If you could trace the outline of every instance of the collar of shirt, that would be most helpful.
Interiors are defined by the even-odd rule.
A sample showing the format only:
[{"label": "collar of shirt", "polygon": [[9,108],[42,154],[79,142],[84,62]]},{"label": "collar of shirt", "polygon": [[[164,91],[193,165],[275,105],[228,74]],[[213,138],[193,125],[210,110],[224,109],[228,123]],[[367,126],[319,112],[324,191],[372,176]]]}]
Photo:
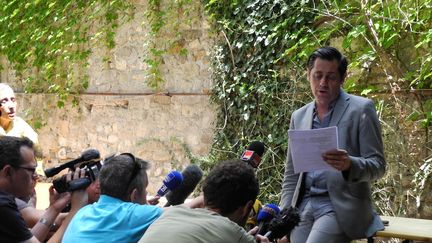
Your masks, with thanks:
[{"label": "collar of shirt", "polygon": [[102,195],[104,194],[100,195],[100,199],[99,197],[98,203],[104,204],[105,203],[124,203],[126,202],[120,199],[116,198],[106,195]]},{"label": "collar of shirt", "polygon": [[327,127],[329,126],[333,111],[336,103],[338,99],[334,100],[329,106],[328,112],[324,115],[324,117],[322,121],[320,120],[317,114],[316,108],[316,104],[314,104],[313,115],[313,125],[312,129],[322,128]]}]

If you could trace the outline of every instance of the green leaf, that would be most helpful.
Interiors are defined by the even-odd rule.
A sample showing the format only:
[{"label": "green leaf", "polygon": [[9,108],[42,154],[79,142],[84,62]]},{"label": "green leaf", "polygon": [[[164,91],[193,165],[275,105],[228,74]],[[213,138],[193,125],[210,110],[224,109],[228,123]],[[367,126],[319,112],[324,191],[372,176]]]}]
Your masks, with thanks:
[{"label": "green leaf", "polygon": [[417,121],[420,115],[417,111],[413,111],[412,113],[408,115],[406,119],[409,120],[413,121]]}]

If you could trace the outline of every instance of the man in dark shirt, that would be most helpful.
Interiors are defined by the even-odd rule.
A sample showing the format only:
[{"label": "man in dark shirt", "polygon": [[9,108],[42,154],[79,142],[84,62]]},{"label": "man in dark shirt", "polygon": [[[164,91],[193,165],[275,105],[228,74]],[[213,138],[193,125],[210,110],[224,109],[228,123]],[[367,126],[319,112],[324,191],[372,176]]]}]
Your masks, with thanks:
[{"label": "man in dark shirt", "polygon": [[2,219],[0,222],[0,239],[2,242],[13,241],[24,241],[33,237],[32,233],[28,230],[26,225],[19,212],[13,196],[0,190],[0,214]]},{"label": "man in dark shirt", "polygon": [[[71,199],[71,193],[57,194],[51,186],[50,190],[50,199],[51,203],[41,218],[31,230],[28,229],[19,211],[14,198],[17,197],[25,197],[31,194],[33,189],[33,179],[36,175],[36,169],[37,165],[35,160],[33,142],[27,138],[21,138],[8,136],[0,137],[0,219],[0,242],[43,242],[46,238],[51,228],[56,217]],[[64,231],[68,223],[75,212],[87,202],[87,196],[84,190],[80,190],[73,193],[72,200],[72,209],[70,214],[65,220],[60,228],[52,238],[52,241],[60,241]],[[75,170],[74,178],[83,177],[85,173]],[[71,172],[68,177],[69,181],[72,176]]]}]

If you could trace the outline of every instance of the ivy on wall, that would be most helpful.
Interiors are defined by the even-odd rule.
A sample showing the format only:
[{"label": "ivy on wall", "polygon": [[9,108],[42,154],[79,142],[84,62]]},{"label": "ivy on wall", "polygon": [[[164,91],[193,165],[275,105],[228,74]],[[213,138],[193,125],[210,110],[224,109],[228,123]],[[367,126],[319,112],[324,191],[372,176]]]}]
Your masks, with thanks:
[{"label": "ivy on wall", "polygon": [[148,76],[147,84],[156,90],[160,90],[165,82],[161,69],[164,62],[164,56],[168,54],[178,54],[182,56],[186,56],[188,52],[186,48],[183,33],[184,29],[181,29],[181,25],[190,25],[192,21],[191,13],[200,14],[200,6],[196,1],[190,0],[162,1],[163,0],[148,0],[148,9],[145,14],[146,17],[150,23],[150,34],[149,53],[148,57],[144,60],[148,66]]},{"label": "ivy on wall", "polygon": [[[312,25],[315,14],[302,11],[306,4],[297,1],[290,3],[286,1],[244,1],[240,2],[232,1],[205,1],[205,8],[220,36],[220,44],[214,48],[212,60],[213,72],[213,100],[222,107],[217,119],[217,128],[212,155],[216,161],[239,156],[251,140],[259,140],[265,143],[267,147],[263,162],[258,172],[260,181],[261,197],[274,202],[278,201],[283,172],[283,162],[285,158],[287,143],[287,132],[289,125],[290,114],[311,97],[307,92],[308,84],[303,77],[303,59],[299,53],[297,59],[287,59],[285,53],[296,41],[293,37],[293,30],[302,31],[303,26]],[[309,49],[313,48],[314,44],[309,43]],[[305,49],[303,55],[309,52]]]},{"label": "ivy on wall", "polygon": [[101,42],[108,48],[114,48],[114,35],[120,20],[120,16],[131,16],[133,6],[126,1],[114,0],[69,0],[63,1],[49,0],[45,1],[35,0],[30,1],[10,0],[0,0],[0,27],[2,31],[0,35],[0,55],[6,57],[17,76],[23,82],[27,92],[42,92],[55,93],[60,98],[57,105],[62,108],[67,97],[71,94],[77,94],[88,87],[88,78],[84,69],[88,64],[87,59],[91,52],[91,47]]},{"label": "ivy on wall", "polygon": [[[299,1],[255,0],[234,1],[220,0],[202,0],[219,41],[213,52],[213,100],[222,108],[217,121],[218,128],[212,154],[215,160],[235,157],[253,140],[260,140],[266,143],[268,150],[258,173],[262,190],[261,197],[271,201],[279,200],[287,142],[287,132],[290,116],[293,111],[311,100],[307,81],[305,77],[305,62],[309,54],[318,47],[326,45],[336,45],[349,58],[351,73],[345,84],[345,90],[375,99],[383,127],[383,133],[390,173],[376,185],[376,197],[383,197],[379,206],[382,211],[393,214],[418,213],[408,209],[413,198],[422,203],[425,199],[419,191],[426,179],[430,181],[430,170],[420,169],[430,167],[430,151],[428,133],[432,116],[430,97],[421,95],[425,88],[431,88],[431,51],[432,0],[408,1],[356,1],[352,0],[332,1],[328,0],[320,1],[305,0]],[[417,189],[407,192],[396,179],[412,180]],[[403,92],[411,91],[416,102],[408,103]],[[413,143],[419,137],[423,138],[423,146],[418,146]],[[403,199],[405,195],[413,193],[411,197]],[[384,98],[380,93],[387,94]]]},{"label": "ivy on wall", "polygon": [[[92,48],[96,46],[104,46],[109,49],[115,48],[115,36],[116,30],[120,24],[133,18],[136,10],[133,4],[129,1],[112,0],[60,1],[54,0],[42,1],[38,0],[26,1],[13,0],[9,1],[0,0],[0,27],[2,31],[0,35],[0,56],[5,57],[28,93],[54,93],[59,97],[57,106],[64,107],[67,98],[72,94],[74,103],[78,102],[77,95],[88,87],[88,77],[86,68]],[[147,84],[156,90],[161,89],[165,81],[161,71],[164,55],[169,54],[179,54],[185,56],[187,53],[180,25],[186,25],[191,23],[190,13],[199,11],[199,5],[190,0],[165,1],[157,0],[149,0],[145,15],[150,25],[149,39],[149,50],[145,61],[148,66],[148,75]],[[109,57],[103,59],[108,61]]]}]

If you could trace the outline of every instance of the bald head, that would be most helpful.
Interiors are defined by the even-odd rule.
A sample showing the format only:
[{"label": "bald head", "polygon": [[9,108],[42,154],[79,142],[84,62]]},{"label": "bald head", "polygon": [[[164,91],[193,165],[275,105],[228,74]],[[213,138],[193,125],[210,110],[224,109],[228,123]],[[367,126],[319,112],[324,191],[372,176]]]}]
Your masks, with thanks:
[{"label": "bald head", "polygon": [[0,83],[0,114],[1,124],[7,125],[10,121],[14,120],[16,116],[16,112],[17,106],[15,94],[12,88],[8,85],[4,83]]}]

